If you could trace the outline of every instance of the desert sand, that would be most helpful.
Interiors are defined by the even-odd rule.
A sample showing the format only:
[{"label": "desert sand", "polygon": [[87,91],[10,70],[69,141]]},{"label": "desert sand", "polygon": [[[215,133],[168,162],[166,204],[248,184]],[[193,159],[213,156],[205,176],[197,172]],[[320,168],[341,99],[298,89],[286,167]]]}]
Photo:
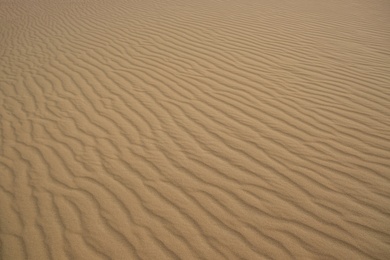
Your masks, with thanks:
[{"label": "desert sand", "polygon": [[390,259],[390,2],[386,0],[299,0],[295,1],[253,0],[0,0],[0,260],[121,259],[250,259]]}]

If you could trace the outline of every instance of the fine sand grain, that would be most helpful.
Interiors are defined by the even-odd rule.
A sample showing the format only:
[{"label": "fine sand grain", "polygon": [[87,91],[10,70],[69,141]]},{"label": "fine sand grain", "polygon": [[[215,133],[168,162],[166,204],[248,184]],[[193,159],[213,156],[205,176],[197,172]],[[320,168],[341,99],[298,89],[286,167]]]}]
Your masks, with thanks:
[{"label": "fine sand grain", "polygon": [[126,259],[249,259],[390,259],[390,2],[386,0],[136,0],[0,0],[0,260]]}]

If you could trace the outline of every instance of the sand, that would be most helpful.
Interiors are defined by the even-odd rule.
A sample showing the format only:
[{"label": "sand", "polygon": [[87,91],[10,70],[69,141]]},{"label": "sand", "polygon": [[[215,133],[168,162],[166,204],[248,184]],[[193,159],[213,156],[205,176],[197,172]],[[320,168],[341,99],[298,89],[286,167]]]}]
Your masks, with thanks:
[{"label": "sand", "polygon": [[388,0],[298,1],[250,0],[231,1],[191,0],[0,0],[0,260],[34,259],[154,259],[390,259],[390,4]]}]

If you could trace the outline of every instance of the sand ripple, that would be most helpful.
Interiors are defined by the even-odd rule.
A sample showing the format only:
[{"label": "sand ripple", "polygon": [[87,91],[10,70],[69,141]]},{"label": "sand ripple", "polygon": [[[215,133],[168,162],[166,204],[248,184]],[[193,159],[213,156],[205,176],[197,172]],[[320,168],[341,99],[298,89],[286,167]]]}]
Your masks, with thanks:
[{"label": "sand ripple", "polygon": [[383,0],[314,1],[310,0],[288,1],[255,0],[229,1],[152,0],[140,1],[0,0],[0,259],[283,259],[390,259],[390,38],[389,3]]}]

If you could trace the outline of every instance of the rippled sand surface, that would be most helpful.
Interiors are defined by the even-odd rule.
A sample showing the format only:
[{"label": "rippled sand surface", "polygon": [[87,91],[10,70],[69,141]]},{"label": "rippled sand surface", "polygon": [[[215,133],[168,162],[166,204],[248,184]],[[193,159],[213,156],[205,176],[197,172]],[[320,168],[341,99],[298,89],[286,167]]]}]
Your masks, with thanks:
[{"label": "rippled sand surface", "polygon": [[207,259],[390,259],[390,3],[386,0],[349,0],[341,1],[299,0],[295,1],[253,0],[111,0],[0,0],[0,260],[86,259]]}]

